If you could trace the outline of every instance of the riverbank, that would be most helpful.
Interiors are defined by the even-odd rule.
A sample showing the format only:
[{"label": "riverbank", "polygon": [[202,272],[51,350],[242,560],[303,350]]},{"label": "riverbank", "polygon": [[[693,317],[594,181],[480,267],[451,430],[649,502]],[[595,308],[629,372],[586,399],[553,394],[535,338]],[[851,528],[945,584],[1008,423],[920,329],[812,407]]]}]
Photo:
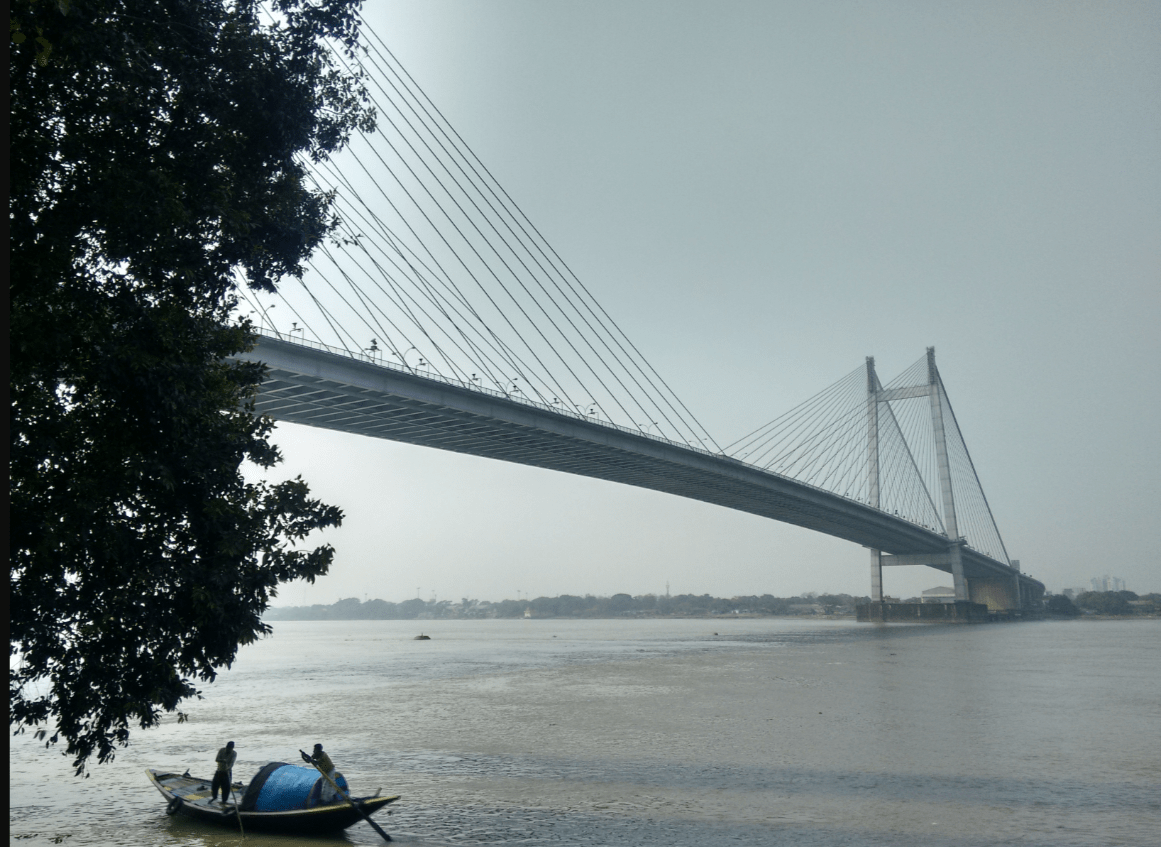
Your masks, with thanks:
[{"label": "riverbank", "polygon": [[414,599],[398,603],[377,599],[360,601],[356,598],[347,598],[328,605],[270,608],[264,616],[268,621],[289,620],[399,620],[506,619],[530,618],[575,620],[592,619],[754,617],[854,617],[856,604],[869,602],[869,598],[842,594],[809,594],[780,598],[769,594],[720,598],[707,595],[637,595],[586,596],[564,595],[493,602],[464,598],[460,602]]}]

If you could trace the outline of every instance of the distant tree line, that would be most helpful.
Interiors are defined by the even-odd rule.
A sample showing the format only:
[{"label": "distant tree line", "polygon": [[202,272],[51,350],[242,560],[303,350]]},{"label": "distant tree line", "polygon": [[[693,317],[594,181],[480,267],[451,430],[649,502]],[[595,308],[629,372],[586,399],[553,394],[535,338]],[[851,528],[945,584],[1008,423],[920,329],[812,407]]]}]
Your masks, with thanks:
[{"label": "distant tree line", "polygon": [[346,598],[329,605],[270,608],[263,617],[267,620],[370,620],[518,618],[527,616],[542,618],[687,617],[739,615],[854,615],[855,604],[869,602],[869,597],[857,597],[847,594],[809,594],[783,598],[767,594],[724,598],[689,594],[672,596],[648,594],[636,596],[620,593],[608,597],[564,595],[523,600],[482,601],[464,598],[459,602],[412,599],[398,603],[378,599],[361,601],[356,598]]},{"label": "distant tree line", "polygon": [[1084,592],[1071,599],[1065,595],[1049,595],[1046,599],[1046,611],[1051,615],[1069,617],[1076,617],[1084,614],[1110,616],[1161,615],[1161,593],[1152,593],[1141,595],[1125,590],[1120,591]]}]

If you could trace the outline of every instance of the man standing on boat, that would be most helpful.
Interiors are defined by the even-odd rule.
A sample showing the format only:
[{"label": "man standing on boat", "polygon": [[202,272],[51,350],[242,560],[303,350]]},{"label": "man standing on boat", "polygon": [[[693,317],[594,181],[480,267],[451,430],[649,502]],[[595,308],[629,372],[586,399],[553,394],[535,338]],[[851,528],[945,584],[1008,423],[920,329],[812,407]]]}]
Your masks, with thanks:
[{"label": "man standing on boat", "polygon": [[223,806],[227,803],[230,797],[231,787],[232,767],[236,760],[237,754],[234,749],[235,743],[230,740],[226,746],[220,749],[216,756],[217,769],[213,778],[211,789],[211,802],[215,802],[220,786]]},{"label": "man standing on boat", "polygon": [[338,797],[332,785],[337,777],[335,767],[328,754],[324,752],[321,743],[315,743],[311,760],[330,780],[325,780],[320,790],[320,801],[326,803],[334,800]]}]

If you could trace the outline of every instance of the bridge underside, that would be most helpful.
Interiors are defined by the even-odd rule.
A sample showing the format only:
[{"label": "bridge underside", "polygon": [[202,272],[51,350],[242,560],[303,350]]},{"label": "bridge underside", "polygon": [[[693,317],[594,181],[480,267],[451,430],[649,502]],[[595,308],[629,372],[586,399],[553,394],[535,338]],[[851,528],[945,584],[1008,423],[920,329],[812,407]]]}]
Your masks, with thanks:
[{"label": "bridge underside", "polygon": [[[1045,593],[1043,584],[1009,567],[1001,571],[989,566],[991,559],[966,547],[961,553],[969,602],[985,604],[991,611],[1022,609],[1036,606]],[[953,574],[952,554],[944,552],[937,554],[908,554],[883,556],[880,560],[882,566],[923,565]]]},{"label": "bridge underside", "polygon": [[[863,504],[747,465],[734,459],[512,399],[498,393],[455,384],[293,343],[262,337],[256,349],[237,358],[263,361],[269,369],[256,401],[257,411],[274,419],[502,460],[637,486],[710,503],[805,527],[889,553],[927,557],[935,568],[949,541],[944,537]],[[1008,565],[977,554],[964,557],[965,576],[979,580],[1012,579]]]}]

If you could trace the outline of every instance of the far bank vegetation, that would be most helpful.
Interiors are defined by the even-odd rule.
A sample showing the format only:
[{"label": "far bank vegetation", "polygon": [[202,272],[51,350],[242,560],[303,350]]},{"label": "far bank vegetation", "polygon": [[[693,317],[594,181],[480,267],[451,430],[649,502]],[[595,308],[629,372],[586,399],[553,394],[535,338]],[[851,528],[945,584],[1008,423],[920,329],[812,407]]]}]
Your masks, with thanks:
[{"label": "far bank vegetation", "polygon": [[[842,594],[808,594],[779,598],[768,594],[722,598],[704,595],[632,595],[621,593],[610,596],[564,595],[523,600],[484,601],[466,598],[457,601],[414,598],[397,603],[379,599],[366,600],[350,597],[331,604],[271,608],[262,616],[268,621],[313,620],[447,620],[462,619],[674,617],[853,616],[856,604],[869,603],[871,598]],[[1047,595],[1044,612],[1051,617],[1144,617],[1161,615],[1161,593],[1139,595],[1129,591],[1085,592],[1072,599],[1064,595]],[[919,598],[910,598],[905,602],[919,602]]]},{"label": "far bank vegetation", "polygon": [[608,597],[564,595],[523,600],[483,601],[465,598],[460,601],[412,599],[398,603],[378,599],[361,601],[356,598],[341,599],[334,604],[276,608],[269,609],[263,617],[267,620],[443,619],[538,618],[684,617],[729,616],[853,615],[855,604],[869,602],[869,597],[856,597],[846,594],[816,594],[810,592],[801,596],[781,598],[770,595],[724,598],[716,598],[709,595],[631,595],[620,593]]},{"label": "far bank vegetation", "polygon": [[1119,591],[1097,591],[1083,592],[1072,598],[1065,595],[1050,595],[1045,599],[1046,611],[1049,615],[1063,617],[1098,616],[1109,617],[1161,616],[1161,593],[1151,593],[1139,595],[1131,591],[1121,590]]}]

